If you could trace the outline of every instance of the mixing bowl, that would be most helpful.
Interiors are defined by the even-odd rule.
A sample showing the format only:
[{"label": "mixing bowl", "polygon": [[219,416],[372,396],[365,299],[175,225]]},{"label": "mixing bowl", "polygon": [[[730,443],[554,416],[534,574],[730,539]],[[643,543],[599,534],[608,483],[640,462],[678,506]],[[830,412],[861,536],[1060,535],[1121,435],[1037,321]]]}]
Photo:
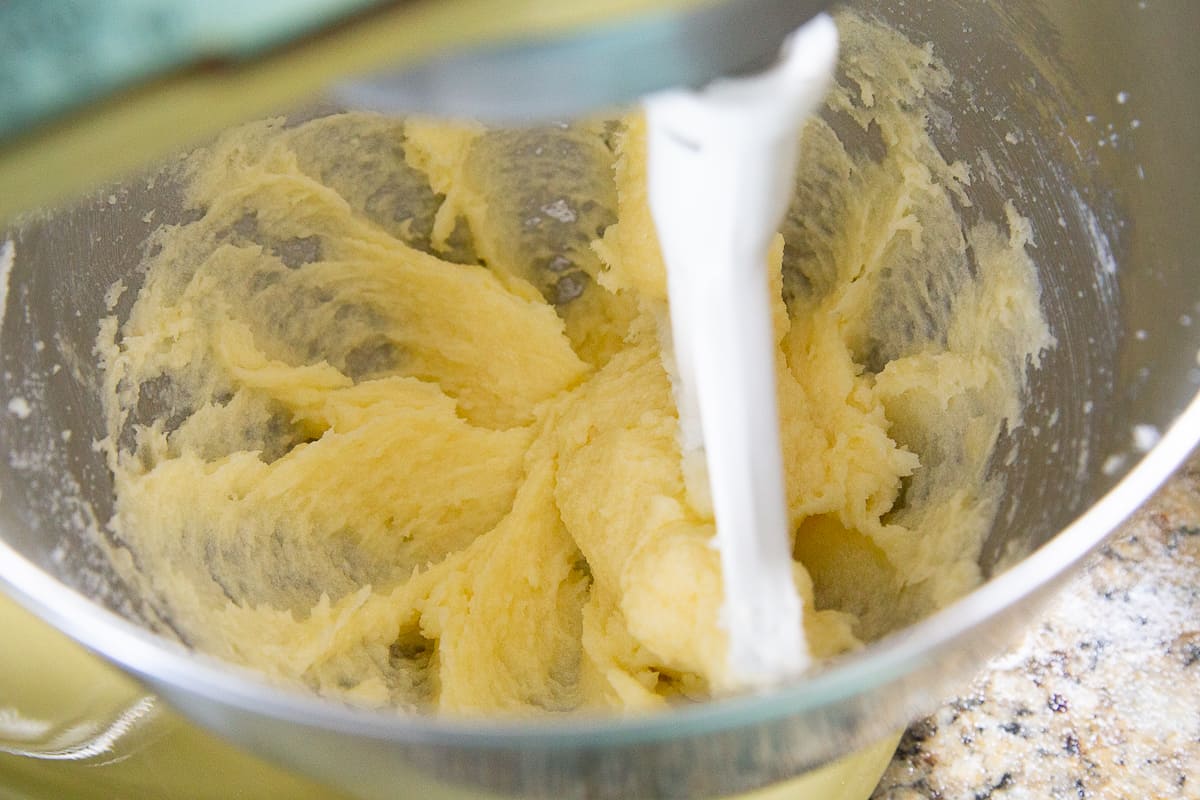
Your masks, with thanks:
[{"label": "mixing bowl", "polygon": [[119,278],[136,289],[142,242],[156,225],[180,213],[176,186],[139,180],[107,188],[68,207],[28,217],[0,239],[4,280],[2,438],[7,458],[0,466],[0,586],[37,615],[134,675],[189,718],[262,756],[366,797],[459,795],[574,797],[719,796],[775,784],[886,738],[950,693],[1014,636],[1075,565],[1165,480],[1200,438],[1200,285],[1196,255],[1200,248],[1200,104],[1200,54],[1190,40],[1200,25],[1200,5],[1123,0],[982,3],[956,0],[862,1],[852,7],[887,22],[918,42],[930,42],[955,79],[932,124],[946,159],[966,161],[975,177],[967,193],[981,216],[1001,220],[1005,201],[1014,198],[1031,221],[1045,314],[1057,343],[1031,377],[1024,425],[1003,436],[991,468],[1007,487],[980,561],[987,582],[945,609],[787,686],[635,718],[584,717],[532,722],[449,720],[352,709],[274,687],[243,671],[201,656],[140,626],[137,600],[125,591],[85,533],[112,513],[112,480],[93,442],[104,435],[94,344],[99,320],[110,314],[105,291]]}]

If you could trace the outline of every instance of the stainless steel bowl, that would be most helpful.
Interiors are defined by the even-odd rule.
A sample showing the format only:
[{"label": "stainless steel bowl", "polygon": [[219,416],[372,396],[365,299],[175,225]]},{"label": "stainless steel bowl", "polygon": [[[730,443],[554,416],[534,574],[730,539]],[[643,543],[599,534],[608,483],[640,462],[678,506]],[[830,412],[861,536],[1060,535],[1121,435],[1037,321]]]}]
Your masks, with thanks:
[{"label": "stainless steel bowl", "polygon": [[[469,722],[354,710],[286,692],[150,633],[137,624],[137,601],[123,592],[81,531],[111,513],[111,479],[92,442],[104,434],[98,396],[99,374],[92,351],[98,320],[107,315],[104,292],[119,277],[136,287],[141,242],[178,204],[167,189],[138,182],[102,192],[71,208],[29,220],[6,237],[16,242],[0,341],[4,401],[23,398],[0,417],[0,432],[8,457],[0,467],[0,585],[43,618],[132,673],[194,720],[261,754],[364,796],[393,796],[399,786],[426,794],[473,790],[504,796],[588,797],[715,796],[760,787],[791,777],[886,736],[949,694],[1009,640],[1078,562],[1170,475],[1200,438],[1200,120],[1200,55],[1191,38],[1200,27],[1200,4],[1120,0],[981,3],[965,0],[863,1],[854,7],[888,21],[917,41],[931,41],[956,78],[938,125],[938,143],[950,160],[963,159],[978,177],[968,193],[984,215],[1000,219],[1003,200],[1016,196],[1033,225],[1045,310],[1058,345],[1033,377],[1025,426],[1012,433],[995,462],[1008,490],[981,559],[987,583],[940,613],[834,664],[809,680],[761,695],[724,700],[634,719],[586,718],[540,722]],[[1004,454],[1017,445],[1020,458],[1006,465]]]}]

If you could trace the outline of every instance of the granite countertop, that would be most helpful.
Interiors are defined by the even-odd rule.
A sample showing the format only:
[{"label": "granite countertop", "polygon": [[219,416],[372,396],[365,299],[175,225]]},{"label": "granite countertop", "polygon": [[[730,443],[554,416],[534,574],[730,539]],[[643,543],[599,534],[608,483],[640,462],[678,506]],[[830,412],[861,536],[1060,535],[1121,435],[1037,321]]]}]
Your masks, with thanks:
[{"label": "granite countertop", "polygon": [[992,661],[965,692],[908,729],[872,800],[1058,798],[1200,798],[1200,456],[1198,452],[1160,493],[1123,526],[1038,618],[1018,645]]}]

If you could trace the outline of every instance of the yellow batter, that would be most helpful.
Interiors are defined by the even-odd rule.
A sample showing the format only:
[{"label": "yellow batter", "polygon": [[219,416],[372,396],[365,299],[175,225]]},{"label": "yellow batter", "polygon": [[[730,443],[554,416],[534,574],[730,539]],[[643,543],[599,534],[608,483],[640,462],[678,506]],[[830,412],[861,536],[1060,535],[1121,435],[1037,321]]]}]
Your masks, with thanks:
[{"label": "yellow batter", "polygon": [[[146,278],[127,319],[107,321],[98,346],[106,367],[110,462],[116,479],[115,562],[163,624],[198,649],[348,702],[462,714],[559,712],[585,708],[649,709],[678,698],[700,699],[728,688],[724,638],[716,623],[722,589],[710,508],[682,476],[675,410],[661,349],[667,316],[663,270],[646,205],[644,137],[640,119],[517,132],[340,114],[291,126],[276,120],[233,130],[182,166],[191,222],[158,230],[146,261]],[[963,229],[967,170],[943,161],[926,131],[928,96],[947,80],[932,54],[887,30],[843,16],[844,74],[827,117],[806,127],[795,201],[768,266],[776,282],[779,401],[796,563],[810,648],[818,658],[844,652],[938,608],[979,582],[976,560],[1001,487],[984,478],[1001,426],[1017,426],[1026,367],[1050,341],[1039,307],[1027,224],[1010,205],[1007,221]]]}]

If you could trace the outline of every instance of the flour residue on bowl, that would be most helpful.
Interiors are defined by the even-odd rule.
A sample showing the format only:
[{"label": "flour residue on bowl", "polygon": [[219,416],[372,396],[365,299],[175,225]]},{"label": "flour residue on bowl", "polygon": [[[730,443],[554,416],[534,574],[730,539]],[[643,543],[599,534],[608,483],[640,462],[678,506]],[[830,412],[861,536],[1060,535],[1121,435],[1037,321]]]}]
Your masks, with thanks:
[{"label": "flour residue on bowl", "polygon": [[11,273],[15,260],[15,244],[11,239],[7,239],[0,247],[0,325],[2,325],[6,313],[9,290],[9,282]]},{"label": "flour residue on bowl", "polygon": [[[156,231],[129,317],[104,323],[99,344],[106,378],[107,450],[116,485],[113,561],[124,577],[193,647],[346,702],[455,713],[526,713],[594,708],[646,709],[720,693],[729,686],[711,513],[684,486],[669,379],[661,358],[666,282],[646,204],[644,124],[638,117],[523,132],[339,114],[294,125],[272,120],[231,131],[188,160],[186,185],[195,220]],[[1051,341],[1039,307],[1029,225],[1011,203],[1006,219],[963,225],[971,180],[965,165],[946,163],[929,137],[930,105],[951,79],[933,54],[886,28],[842,14],[843,71],[824,115],[805,129],[795,198],[771,256],[780,409],[795,576],[805,607],[805,633],[814,656],[832,657],[928,614],[979,583],[978,554],[1003,488],[988,473],[998,435],[1019,424],[1025,373]]]}]

